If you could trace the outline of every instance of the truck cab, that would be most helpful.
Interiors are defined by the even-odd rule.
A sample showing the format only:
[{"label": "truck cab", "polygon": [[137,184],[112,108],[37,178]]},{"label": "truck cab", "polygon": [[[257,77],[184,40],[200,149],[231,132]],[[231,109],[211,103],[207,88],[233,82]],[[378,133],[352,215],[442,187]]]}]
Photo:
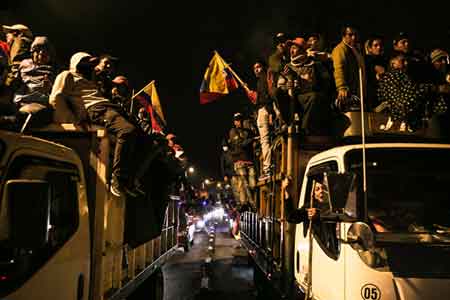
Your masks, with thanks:
[{"label": "truck cab", "polygon": [[[181,198],[176,189],[171,189],[172,179],[165,161],[155,157],[149,162],[152,172],[145,175],[148,183],[145,193],[136,198],[116,197],[110,191],[112,141],[104,128],[94,127],[87,131],[70,124],[53,124],[41,130],[32,131],[32,136],[0,129],[0,298],[12,300],[39,299],[139,299],[144,295],[153,299],[162,299],[164,289],[161,267],[177,249],[178,208]],[[143,153],[152,153],[154,142],[151,140],[140,144]]]},{"label": "truck cab", "polygon": [[[250,262],[254,268],[255,284],[259,294],[286,299],[431,299],[450,295],[450,262],[448,255],[450,248],[450,196],[447,187],[450,183],[450,145],[448,136],[442,134],[438,126],[430,126],[413,133],[386,132],[381,126],[387,122],[384,114],[351,112],[344,115],[348,121],[341,134],[333,136],[304,136],[293,125],[273,138],[271,149],[275,173],[269,179],[258,183],[252,194],[257,210],[241,212],[241,243],[248,252]],[[310,221],[307,216],[298,224],[290,219],[291,213],[316,207],[320,213]],[[292,188],[289,199],[285,197],[284,180],[290,178]],[[319,185],[323,191],[323,202],[315,201],[315,189]]]},{"label": "truck cab", "polygon": [[[325,188],[325,200],[329,209],[320,214],[319,219],[295,225],[295,281],[299,288],[314,299],[435,299],[450,296],[450,219],[450,172],[448,168],[450,160],[450,145],[419,143],[367,143],[364,150],[361,144],[336,147],[313,156],[309,161],[302,184],[298,207],[312,207],[315,184],[323,184]],[[365,185],[363,175],[363,150],[366,158],[366,172]],[[336,176],[347,180],[335,180]]]},{"label": "truck cab", "polygon": [[1,132],[0,139],[1,206],[0,215],[0,259],[1,263],[0,274],[0,298],[15,299],[87,299],[89,291],[88,285],[91,272],[91,261],[88,206],[85,176],[81,161],[73,150],[63,146],[43,140],[7,132]]}]

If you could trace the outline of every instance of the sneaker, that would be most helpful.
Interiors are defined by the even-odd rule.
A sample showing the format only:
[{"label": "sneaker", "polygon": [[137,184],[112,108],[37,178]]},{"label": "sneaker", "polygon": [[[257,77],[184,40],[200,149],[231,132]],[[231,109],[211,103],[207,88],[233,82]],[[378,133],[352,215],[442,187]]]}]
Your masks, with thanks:
[{"label": "sneaker", "polygon": [[124,192],[123,188],[117,181],[113,180],[111,182],[110,189],[111,193],[115,196],[118,197],[122,197],[124,195],[125,191]]},{"label": "sneaker", "polygon": [[262,175],[258,178],[258,181],[263,181],[267,180],[271,178],[271,173],[267,173]]},{"label": "sneaker", "polygon": [[125,185],[120,183],[118,180],[112,179],[111,182],[110,190],[113,195],[117,197],[121,197],[125,195],[127,195],[133,197],[137,197],[138,195],[138,193],[130,189]]}]

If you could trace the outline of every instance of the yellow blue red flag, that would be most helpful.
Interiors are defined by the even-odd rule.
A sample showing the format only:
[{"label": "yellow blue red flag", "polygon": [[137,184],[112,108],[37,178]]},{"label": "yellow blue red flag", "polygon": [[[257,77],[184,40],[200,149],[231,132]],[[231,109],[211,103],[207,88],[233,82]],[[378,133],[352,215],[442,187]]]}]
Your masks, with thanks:
[{"label": "yellow blue red flag", "polygon": [[160,102],[159,96],[157,92],[154,79],[134,96],[144,107],[149,114],[152,125],[152,129],[157,132],[161,132],[166,125],[166,123]]},{"label": "yellow blue red flag", "polygon": [[200,89],[200,104],[204,104],[212,102],[238,88],[238,84],[236,80],[233,76],[224,60],[220,56],[215,50],[214,55],[209,64],[205,73]]}]

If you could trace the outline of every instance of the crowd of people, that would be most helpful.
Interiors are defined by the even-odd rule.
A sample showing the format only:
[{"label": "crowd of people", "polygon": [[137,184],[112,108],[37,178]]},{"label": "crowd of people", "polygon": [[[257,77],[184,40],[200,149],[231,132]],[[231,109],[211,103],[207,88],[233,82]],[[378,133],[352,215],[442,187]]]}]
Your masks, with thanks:
[{"label": "crowd of people", "polygon": [[[234,187],[235,197],[241,205],[254,206],[250,200],[256,181],[256,174],[260,174],[258,180],[264,181],[272,176],[271,140],[276,133],[285,131],[287,126],[295,123],[303,135],[336,135],[335,117],[337,113],[360,109],[361,96],[365,101],[364,110],[384,114],[389,118],[383,130],[414,131],[424,126],[424,121],[436,117],[441,118],[441,123],[448,128],[448,110],[450,90],[450,72],[448,52],[441,48],[431,49],[426,53],[418,52],[408,34],[400,33],[392,39],[392,51],[388,54],[384,51],[386,40],[382,35],[373,35],[361,44],[358,31],[354,26],[344,26],[341,31],[340,42],[333,48],[324,47],[325,42],[319,33],[289,37],[283,33],[276,34],[273,40],[274,50],[270,56],[256,61],[252,66],[256,81],[255,88],[243,85],[249,98],[254,104],[254,112],[250,115],[239,112],[233,116],[233,125],[223,142],[223,178]],[[117,195],[125,193],[135,193],[139,186],[130,169],[137,140],[142,133],[160,138],[170,145],[171,135],[166,135],[163,130],[154,132],[150,112],[137,101],[132,102],[132,89],[126,76],[117,74],[119,59],[109,54],[93,55],[86,52],[75,53],[71,58],[69,70],[61,70],[56,63],[55,49],[47,36],[34,36],[31,30],[22,23],[9,26],[3,25],[0,40],[0,123],[12,123],[14,128],[22,132],[31,127],[54,123],[74,123],[85,129],[93,124],[103,126],[116,137],[113,162],[112,191]],[[184,158],[181,146],[168,146],[173,156],[182,163]],[[263,161],[259,167],[259,155]]]},{"label": "crowd of people", "polygon": [[[153,159],[158,155],[166,161],[171,173],[181,176],[188,160],[182,148],[176,141],[174,134],[166,134],[163,124],[158,124],[158,131],[153,127],[148,105],[139,101],[133,101],[131,86],[126,76],[118,75],[119,58],[106,53],[96,56],[86,52],[77,52],[71,56],[69,70],[61,70],[56,63],[55,49],[47,36],[34,36],[29,27],[22,24],[16,24],[11,26],[3,25],[0,34],[0,113],[2,126],[8,126],[12,130],[23,132],[31,128],[41,127],[53,123],[73,123],[86,131],[92,125],[104,126],[114,138],[114,146],[112,162],[111,193],[117,196],[127,195],[136,196],[144,191],[142,179]],[[144,138],[153,150],[144,159],[138,162],[135,150],[139,145]]]},{"label": "crowd of people", "polygon": [[[239,112],[233,116],[233,126],[223,141],[222,161],[227,161],[228,168],[222,167],[222,175],[233,183],[236,191],[235,196],[240,206],[255,207],[249,199],[256,181],[255,174],[260,174],[258,180],[263,181],[273,176],[273,164],[271,156],[271,141],[277,133],[285,131],[289,125],[296,125],[302,135],[328,136],[340,135],[339,116],[348,111],[361,111],[361,99],[364,99],[364,111],[383,114],[387,121],[378,129],[396,132],[414,132],[425,127],[430,120],[436,119],[443,132],[449,132],[450,64],[448,52],[441,48],[429,49],[425,52],[416,49],[412,39],[407,33],[401,32],[392,39],[392,50],[387,54],[385,50],[387,39],[381,35],[373,35],[363,42],[359,38],[359,33],[356,27],[349,25],[343,27],[341,31],[340,42],[332,48],[328,49],[320,33],[312,33],[301,36],[288,37],[286,33],[277,33],[273,40],[274,49],[271,55],[261,60],[256,60],[252,67],[256,80],[256,85],[253,89],[244,83],[244,88],[250,101],[254,104],[254,112],[245,116]],[[259,167],[259,151],[262,163]],[[251,126],[245,126],[245,119]]]}]

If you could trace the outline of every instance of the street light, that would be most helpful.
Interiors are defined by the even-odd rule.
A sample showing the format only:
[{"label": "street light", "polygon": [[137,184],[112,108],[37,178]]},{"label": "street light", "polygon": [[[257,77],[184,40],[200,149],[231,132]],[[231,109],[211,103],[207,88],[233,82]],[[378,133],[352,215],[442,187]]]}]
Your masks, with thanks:
[{"label": "street light", "polygon": [[195,171],[194,166],[193,168],[192,166],[188,168],[188,173],[193,174]]},{"label": "street light", "polygon": [[207,186],[208,185],[211,183],[209,179],[205,179],[204,182]]}]

